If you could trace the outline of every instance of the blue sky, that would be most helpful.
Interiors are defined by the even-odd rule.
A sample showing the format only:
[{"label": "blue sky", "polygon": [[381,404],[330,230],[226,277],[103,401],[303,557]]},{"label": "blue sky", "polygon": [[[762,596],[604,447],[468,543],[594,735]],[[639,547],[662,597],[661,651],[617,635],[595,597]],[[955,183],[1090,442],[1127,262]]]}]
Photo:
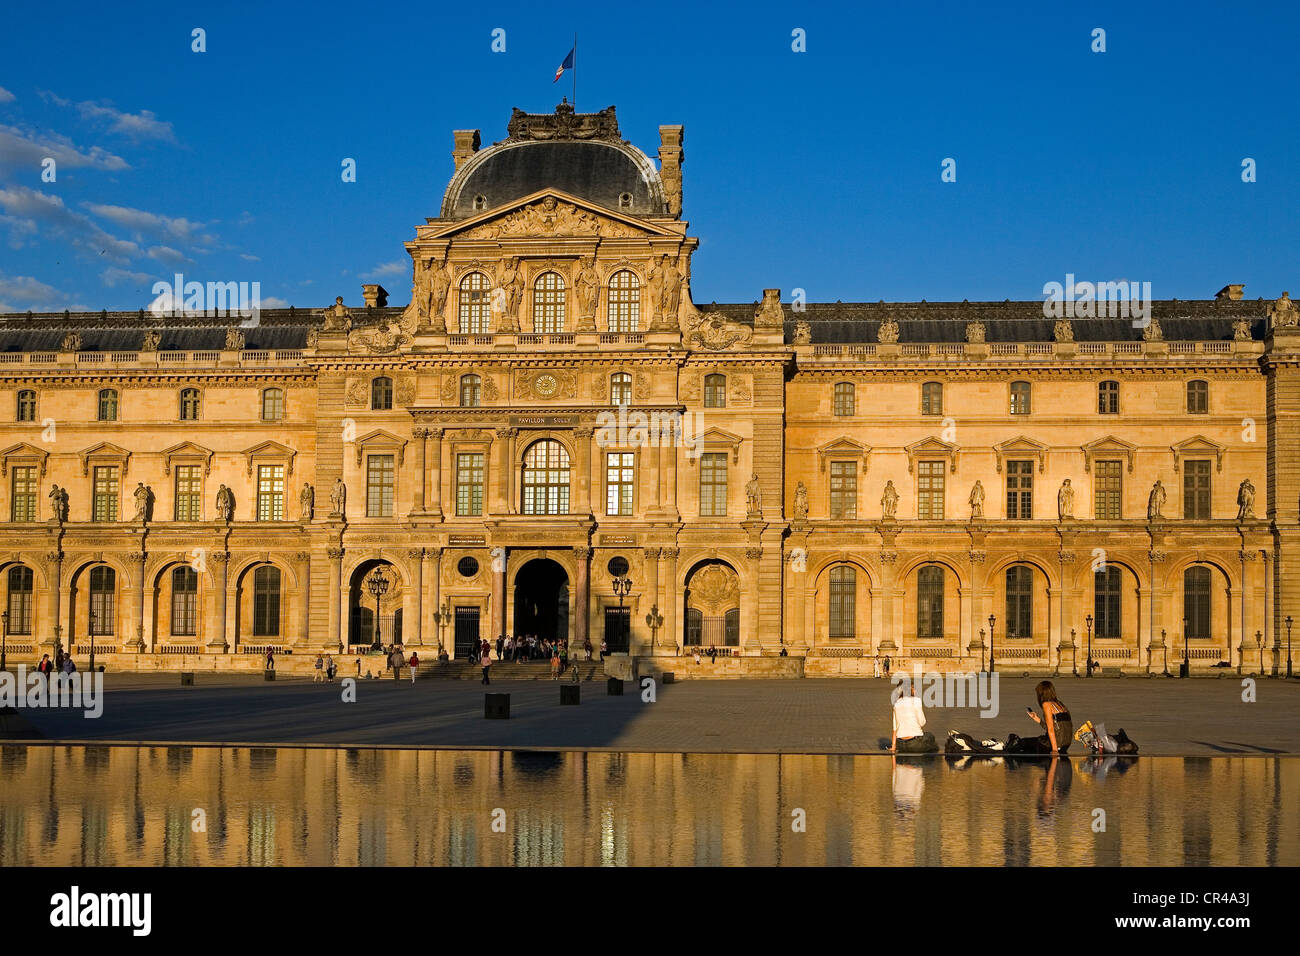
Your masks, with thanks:
[{"label": "blue sky", "polygon": [[[1150,280],[1155,298],[1207,298],[1228,282],[1244,282],[1249,298],[1300,290],[1295,218],[1300,190],[1295,4],[1117,3],[986,4],[609,3],[368,5],[325,1],[297,9],[262,3],[134,4],[129,19],[103,3],[9,4],[0,43],[0,310],[133,309],[148,305],[152,283],[182,270],[188,279],[261,282],[263,303],[321,307],[338,295],[359,305],[361,282],[380,281],[398,305],[409,299],[409,260],[401,244],[437,209],[450,174],[453,128],[480,128],[485,144],[503,138],[511,106],[548,112],[571,87],[550,80],[577,30],[579,110],[617,105],[623,135],[654,156],[660,123],[686,127],[685,214],[701,243],[692,272],[697,303],[755,301],[764,287],[804,288],[809,301],[1038,299],[1048,280]],[[357,182],[341,182],[342,158],[357,159]],[[41,182],[43,156],[58,160],[56,182]],[[207,53],[190,51],[194,27],[206,30]],[[941,162],[956,159],[957,182],[941,182]],[[506,53],[491,52],[492,30],[506,30]],[[1242,160],[1257,163],[1257,182],[1242,183]],[[806,30],[807,53],[790,49],[795,28]],[[1106,30],[1106,53],[1091,52],[1096,27]]]}]

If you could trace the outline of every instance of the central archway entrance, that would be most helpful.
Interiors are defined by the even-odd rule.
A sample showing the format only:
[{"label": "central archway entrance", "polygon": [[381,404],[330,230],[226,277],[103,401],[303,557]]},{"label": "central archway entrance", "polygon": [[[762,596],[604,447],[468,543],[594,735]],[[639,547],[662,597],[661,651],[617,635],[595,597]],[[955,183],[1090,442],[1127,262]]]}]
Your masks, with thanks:
[{"label": "central archway entrance", "polygon": [[517,573],[515,581],[513,632],[517,635],[535,635],[541,640],[569,639],[569,588],[567,572],[557,561],[538,557],[525,563]]}]

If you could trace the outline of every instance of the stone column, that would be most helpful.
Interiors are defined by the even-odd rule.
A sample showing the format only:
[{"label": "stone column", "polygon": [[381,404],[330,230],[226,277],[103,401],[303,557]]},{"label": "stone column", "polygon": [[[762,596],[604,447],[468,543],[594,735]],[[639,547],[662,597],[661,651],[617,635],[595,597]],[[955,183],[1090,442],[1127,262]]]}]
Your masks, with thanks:
[{"label": "stone column", "polygon": [[[137,653],[143,653],[145,649],[144,632],[145,608],[145,565],[147,558],[147,553],[141,551],[131,555],[138,568],[137,595],[137,619],[135,647]],[[156,650],[156,640],[152,634],[149,645],[151,650]]]},{"label": "stone column", "polygon": [[658,442],[646,449],[650,452],[652,479],[649,483],[652,494],[647,508],[642,510],[652,514],[659,514],[662,509],[662,498],[661,489],[665,479],[664,456],[664,450]]},{"label": "stone column", "polygon": [[1059,674],[1060,660],[1060,645],[1069,633],[1069,616],[1070,598],[1074,584],[1072,577],[1076,553],[1063,551],[1058,554],[1061,580],[1058,633],[1054,636],[1050,634],[1051,624],[1049,619],[1049,644],[1047,658],[1048,667],[1052,667],[1053,649],[1056,653],[1056,673]]},{"label": "stone column", "polygon": [[424,563],[425,551],[421,548],[413,548],[408,551],[408,557],[416,566],[416,580],[414,616],[414,645],[423,646],[423,632],[424,610],[423,598],[424,588]]},{"label": "stone column", "polygon": [[[644,550],[644,564],[647,574],[646,593],[650,601],[650,606],[645,608],[645,613],[650,613],[652,608],[658,607],[659,597],[659,583],[658,566],[662,549],[654,548]],[[654,656],[658,651],[658,633],[647,626],[647,631],[649,639],[649,655]]]},{"label": "stone column", "polygon": [[[301,583],[299,588],[301,609],[301,628],[298,645],[311,646],[311,615],[310,611],[311,595],[311,554],[307,552],[300,552],[296,556],[301,568]],[[324,645],[322,640],[317,646]]]},{"label": "stone column", "polygon": [[[431,559],[432,592],[431,597],[432,610],[426,609],[426,616],[430,616],[435,611],[441,611],[441,566],[442,548],[426,549],[426,556]],[[441,646],[443,638],[443,627],[435,622],[431,621],[425,623],[433,623],[435,631],[436,642]]]},{"label": "stone column", "polygon": [[[895,633],[894,618],[895,588],[895,569],[898,553],[893,550],[882,550],[880,554],[882,577],[881,593],[883,601],[882,606],[882,632],[876,651],[882,656],[896,656],[899,647],[893,639]],[[894,661],[894,667],[901,667],[900,663]]]},{"label": "stone column", "polygon": [[575,428],[573,432],[577,455],[576,469],[577,479],[577,492],[574,513],[580,516],[589,516],[592,512],[592,440],[594,429],[587,427]]},{"label": "stone column", "polygon": [[664,502],[664,510],[672,520],[677,520],[679,516],[677,505],[677,479],[678,447],[675,443],[670,445],[664,452],[667,459],[667,492]]},{"label": "stone column", "polygon": [[47,590],[50,596],[50,618],[53,623],[49,640],[40,642],[42,653],[49,653],[52,659],[62,642],[63,628],[61,622],[61,610],[62,566],[63,554],[61,550],[47,553],[44,561],[47,577]]},{"label": "stone column", "polygon": [[[224,582],[222,611],[223,621],[223,630],[227,652],[232,654],[239,653],[240,636],[238,632],[239,619],[238,608],[239,589],[238,582],[230,582],[228,567],[231,557],[228,555],[223,570],[223,578]],[[235,604],[235,612],[230,614],[230,602],[233,597]]]},{"label": "stone column", "polygon": [[504,428],[495,431],[496,440],[492,447],[495,463],[495,474],[491,475],[492,501],[491,512],[498,515],[513,513],[514,504],[513,483],[513,440],[518,429]]},{"label": "stone column", "polygon": [[340,601],[342,586],[341,580],[344,549],[340,547],[329,547],[326,552],[329,563],[328,606],[328,633],[333,639],[338,648],[338,653],[342,654],[344,649],[343,632],[343,608]]},{"label": "stone column", "polygon": [[426,486],[428,482],[428,476],[426,468],[426,454],[429,429],[417,426],[412,429],[412,437],[415,445],[416,461],[416,476],[413,514],[419,515],[425,513],[426,507]]},{"label": "stone column", "polygon": [[504,547],[493,548],[492,561],[492,611],[493,631],[485,636],[495,647],[496,637],[505,635],[507,618],[506,611],[506,579],[508,560],[508,553]]},{"label": "stone column", "polygon": [[431,496],[427,511],[430,515],[442,517],[441,498],[443,469],[442,464],[442,446],[443,428],[429,428],[425,430],[429,443],[429,452],[426,456],[426,462],[431,463],[430,472],[427,479],[431,486]]},{"label": "stone column", "polygon": [[664,630],[667,636],[667,645],[672,648],[675,655],[682,642],[682,624],[677,617],[682,603],[681,595],[676,586],[680,549],[676,547],[662,549],[662,555],[665,562],[664,581],[665,603],[661,608],[665,619]]},{"label": "stone column", "polygon": [[742,654],[761,655],[763,643],[758,623],[759,603],[758,591],[761,570],[762,548],[752,546],[746,549],[745,555],[748,562],[749,576],[752,586],[741,593],[741,616],[742,632],[740,641]]},{"label": "stone column", "polygon": [[[574,639],[575,645],[580,647],[590,636],[590,586],[589,582],[590,572],[589,568],[592,549],[588,547],[579,547],[574,550],[577,565],[575,585],[575,622]],[[593,642],[597,647],[600,642]]]},{"label": "stone column", "polygon": [[228,567],[230,555],[225,551],[216,551],[209,556],[219,566],[216,575],[217,581],[218,617],[218,628],[215,634],[210,634],[206,646],[209,653],[226,653],[230,648],[226,638],[227,633]]}]

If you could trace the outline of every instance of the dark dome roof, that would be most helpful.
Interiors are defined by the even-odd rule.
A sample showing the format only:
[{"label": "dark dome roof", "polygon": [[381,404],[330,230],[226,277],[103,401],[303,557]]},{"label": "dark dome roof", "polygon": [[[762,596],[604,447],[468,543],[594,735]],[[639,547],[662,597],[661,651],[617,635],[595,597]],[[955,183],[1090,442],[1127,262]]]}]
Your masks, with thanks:
[{"label": "dark dome roof", "polygon": [[[620,138],[613,107],[596,114],[574,114],[566,103],[553,114],[527,114],[515,109],[509,128],[509,138],[475,154],[458,169],[445,194],[441,212],[442,218],[465,218],[548,188],[562,191],[610,209],[642,216],[663,216],[668,214],[662,182],[655,163],[643,152]],[[631,196],[630,206],[619,203],[625,195]],[[475,200],[480,197],[487,202],[476,209]]]}]

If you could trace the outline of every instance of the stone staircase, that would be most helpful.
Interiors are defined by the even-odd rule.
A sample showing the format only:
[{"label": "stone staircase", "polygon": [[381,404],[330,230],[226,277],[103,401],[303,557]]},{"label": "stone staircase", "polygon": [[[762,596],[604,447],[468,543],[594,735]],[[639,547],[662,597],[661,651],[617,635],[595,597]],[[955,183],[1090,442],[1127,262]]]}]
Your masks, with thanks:
[{"label": "stone staircase", "polygon": [[[529,662],[493,662],[490,677],[493,683],[500,681],[531,680],[551,680],[551,669],[549,661],[538,660]],[[458,660],[442,662],[420,663],[416,680],[428,678],[439,678],[465,680],[482,680],[482,670],[480,665]],[[603,663],[595,659],[589,662],[584,660],[577,661],[582,682],[605,682],[606,675]],[[560,679],[565,682],[572,682],[572,676],[567,671]],[[409,672],[404,669],[401,678],[409,681]],[[386,672],[384,676],[391,680],[391,672]]]}]

